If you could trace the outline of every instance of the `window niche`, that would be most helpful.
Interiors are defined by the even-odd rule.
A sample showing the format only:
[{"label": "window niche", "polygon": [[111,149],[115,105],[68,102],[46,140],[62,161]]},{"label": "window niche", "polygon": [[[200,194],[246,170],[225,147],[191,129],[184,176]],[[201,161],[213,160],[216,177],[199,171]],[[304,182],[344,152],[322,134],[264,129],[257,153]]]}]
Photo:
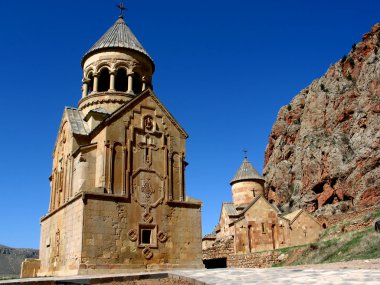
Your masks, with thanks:
[{"label": "window niche", "polygon": [[136,73],[134,73],[133,76],[133,84],[132,86],[134,94],[138,95],[139,94],[142,92],[142,85],[143,87],[142,76],[140,74]]},{"label": "window niche", "polygon": [[94,77],[92,72],[88,74],[87,87],[88,85],[87,90],[87,94],[85,95],[90,95],[93,91],[94,81]]},{"label": "window niche", "polygon": [[157,225],[145,224],[140,224],[139,227],[139,247],[144,247],[157,248]]},{"label": "window niche", "polygon": [[115,84],[115,89],[116,91],[125,92],[128,90],[128,78],[126,69],[122,68],[119,68],[117,71],[116,75]]},{"label": "window niche", "polygon": [[109,90],[110,86],[110,74],[108,68],[103,68],[100,72],[99,77],[98,88],[98,92],[105,92]]}]

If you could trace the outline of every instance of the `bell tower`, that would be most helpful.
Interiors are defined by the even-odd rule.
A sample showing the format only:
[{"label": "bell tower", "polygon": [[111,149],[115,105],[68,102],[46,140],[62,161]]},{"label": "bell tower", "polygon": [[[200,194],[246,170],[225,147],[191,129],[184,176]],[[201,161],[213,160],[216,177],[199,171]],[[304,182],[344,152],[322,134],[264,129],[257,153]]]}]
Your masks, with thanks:
[{"label": "bell tower", "polygon": [[248,160],[247,153],[245,150],[245,156],[243,161],[239,169],[235,175],[230,183],[232,189],[232,193],[233,201],[234,205],[240,207],[244,207],[248,205],[256,196],[264,194],[264,185],[265,181],[263,178]]},{"label": "bell tower", "polygon": [[55,276],[129,272],[147,270],[165,270],[173,268],[202,268],[201,235],[201,212],[202,202],[187,196],[185,184],[186,156],[186,140],[188,135],[153,92],[151,79],[156,65],[124,21],[123,12],[124,6],[120,4],[121,13],[118,19],[84,56],[81,62],[83,70],[83,92],[77,108],[65,107],[53,153],[52,172],[50,178],[50,199],[49,210],[41,219],[40,259],[33,264],[33,276]]},{"label": "bell tower", "polygon": [[124,5],[120,4],[121,13],[118,19],[109,29],[90,49],[84,56],[81,62],[83,73],[82,98],[79,102],[78,109],[86,115],[92,110],[98,109],[105,110],[111,113],[121,106],[135,97],[148,88],[152,88],[152,78],[155,68],[154,63],[152,59],[135,36],[124,20],[123,11]]}]

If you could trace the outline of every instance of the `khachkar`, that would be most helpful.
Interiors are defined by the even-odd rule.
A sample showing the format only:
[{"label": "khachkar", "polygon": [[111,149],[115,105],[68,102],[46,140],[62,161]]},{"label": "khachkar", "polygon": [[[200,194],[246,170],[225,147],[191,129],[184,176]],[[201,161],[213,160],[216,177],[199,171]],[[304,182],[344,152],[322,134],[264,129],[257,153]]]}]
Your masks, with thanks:
[{"label": "khachkar", "polygon": [[126,24],[122,15],[115,23],[85,55],[82,60],[83,74],[83,94],[77,108],[65,108],[54,150],[49,212],[41,220],[40,267],[35,260],[24,263],[24,276],[33,275],[59,275],[123,272],[132,270],[182,268],[203,268],[201,260],[201,202],[185,195],[185,141],[188,136],[152,91],[152,76],[155,67],[153,61]]}]

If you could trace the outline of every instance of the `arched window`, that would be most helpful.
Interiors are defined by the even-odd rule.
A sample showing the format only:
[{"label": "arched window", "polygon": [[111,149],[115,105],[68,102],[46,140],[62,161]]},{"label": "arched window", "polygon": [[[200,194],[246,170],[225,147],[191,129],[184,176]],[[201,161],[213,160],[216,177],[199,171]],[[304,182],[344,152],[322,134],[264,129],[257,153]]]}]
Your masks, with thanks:
[{"label": "arched window", "polygon": [[88,91],[86,95],[88,95],[92,93],[94,84],[94,77],[92,72],[91,71],[88,75],[88,78],[89,80],[87,84],[88,84],[88,89],[87,89]]},{"label": "arched window", "polygon": [[122,68],[119,68],[117,71],[115,81],[115,90],[117,91],[126,92],[128,89],[128,80],[127,73],[126,69]]},{"label": "arched window", "polygon": [[134,94],[138,95],[139,94],[142,92],[142,78],[140,74],[136,73],[134,73],[133,78],[133,90]]},{"label": "arched window", "polygon": [[110,76],[108,68],[103,68],[100,73],[99,77],[98,86],[98,92],[104,92],[109,90],[110,86]]}]

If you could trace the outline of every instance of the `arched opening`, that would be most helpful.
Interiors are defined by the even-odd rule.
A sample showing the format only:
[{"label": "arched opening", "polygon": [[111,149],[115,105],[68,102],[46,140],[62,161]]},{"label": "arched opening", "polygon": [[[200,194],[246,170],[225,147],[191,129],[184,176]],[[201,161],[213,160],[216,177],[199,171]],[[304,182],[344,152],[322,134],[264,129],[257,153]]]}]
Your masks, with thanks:
[{"label": "arched opening", "polygon": [[227,258],[225,257],[221,257],[223,258],[207,259],[209,260],[205,259],[203,261],[204,266],[205,264],[206,269],[226,268],[227,268]]},{"label": "arched opening", "polygon": [[98,92],[104,92],[109,90],[110,84],[110,76],[108,68],[103,68],[100,73],[99,77],[98,88]]},{"label": "arched opening", "polygon": [[117,71],[115,81],[115,90],[117,91],[126,92],[128,89],[128,80],[127,73],[126,69],[122,68],[119,68]]},{"label": "arched opening", "polygon": [[136,93],[136,95],[141,93],[142,91],[142,78],[140,74],[136,73],[134,73],[133,78],[133,91],[135,95]]},{"label": "arched opening", "polygon": [[88,87],[87,91],[87,95],[90,95],[93,91],[94,81],[94,77],[92,72],[88,74],[88,79],[89,79],[87,83]]}]

